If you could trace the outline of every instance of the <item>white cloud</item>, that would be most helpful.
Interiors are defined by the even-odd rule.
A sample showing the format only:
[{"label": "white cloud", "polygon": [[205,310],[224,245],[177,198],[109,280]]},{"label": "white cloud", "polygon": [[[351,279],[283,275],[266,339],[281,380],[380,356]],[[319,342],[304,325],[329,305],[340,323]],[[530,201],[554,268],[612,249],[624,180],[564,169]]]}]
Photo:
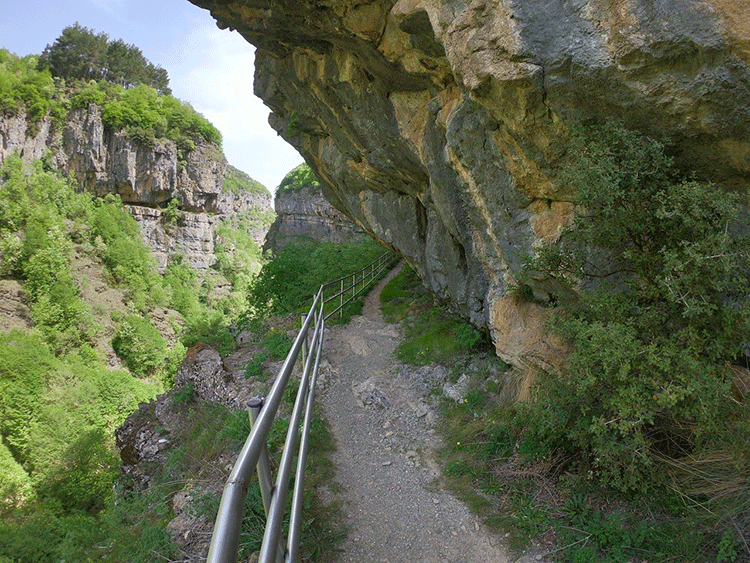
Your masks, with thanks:
[{"label": "white cloud", "polygon": [[176,97],[187,100],[222,132],[225,152],[231,164],[243,170],[271,189],[275,188],[287,172],[302,161],[297,152],[277,135],[268,123],[269,109],[253,94],[254,48],[237,33],[219,29],[205,20],[197,23],[182,43],[176,46],[169,54],[170,84]]}]

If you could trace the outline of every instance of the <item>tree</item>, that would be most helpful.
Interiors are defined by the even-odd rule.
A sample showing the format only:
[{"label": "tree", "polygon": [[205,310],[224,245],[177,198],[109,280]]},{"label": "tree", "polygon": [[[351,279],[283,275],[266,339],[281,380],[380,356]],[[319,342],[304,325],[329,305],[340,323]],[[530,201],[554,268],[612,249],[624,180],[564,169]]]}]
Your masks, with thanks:
[{"label": "tree", "polygon": [[47,45],[39,59],[39,69],[49,69],[54,76],[70,79],[97,80],[104,78],[104,71],[107,60],[107,54],[108,36],[104,33],[97,34],[92,30],[82,26],[77,22],[72,26],[66,27],[52,45]]},{"label": "tree", "polygon": [[[604,482],[622,491],[642,490],[654,482],[651,469],[657,457],[678,457],[737,442],[747,443],[747,427],[743,437],[736,435],[739,404],[730,395],[731,373],[728,364],[742,357],[750,337],[748,242],[743,225],[747,221],[738,197],[715,186],[679,179],[661,144],[613,123],[581,130],[572,140],[567,178],[578,193],[579,215],[558,244],[542,250],[529,267],[569,288],[556,296],[562,309],[553,318],[553,329],[570,343],[572,350],[563,373],[542,375],[538,400],[531,408],[534,431],[546,444],[579,452]],[[573,289],[578,298],[568,299]]]},{"label": "tree", "polygon": [[152,87],[162,94],[171,94],[167,71],[149,62],[138,47],[126,43],[121,39],[110,41],[105,33],[97,33],[77,23],[66,28],[53,44],[47,46],[39,60],[39,69],[49,69],[53,76],[69,79],[90,80],[104,80],[129,88],[144,84]]}]

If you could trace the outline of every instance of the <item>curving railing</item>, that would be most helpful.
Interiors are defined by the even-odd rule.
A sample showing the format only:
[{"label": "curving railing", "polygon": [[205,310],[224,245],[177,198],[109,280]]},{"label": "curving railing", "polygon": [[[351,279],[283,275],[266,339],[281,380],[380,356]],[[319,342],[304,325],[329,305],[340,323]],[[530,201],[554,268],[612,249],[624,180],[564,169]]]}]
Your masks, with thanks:
[{"label": "curving railing", "polygon": [[[309,436],[318,370],[323,346],[323,335],[326,320],[336,313],[341,314],[343,308],[360,294],[393,264],[396,258],[388,252],[361,270],[322,285],[315,296],[308,314],[303,317],[302,326],[285,360],[273,385],[265,398],[255,397],[248,405],[253,426],[226,482],[214,527],[207,560],[208,563],[236,563],[244,506],[253,471],[257,471],[266,517],[266,526],[258,561],[262,563],[298,562],[299,558],[299,543],[301,530],[305,464],[309,447]],[[302,365],[299,388],[292,411],[275,483],[273,485],[267,449],[268,436],[297,361]],[[283,539],[282,525],[299,434],[299,447],[294,489],[291,502],[288,538]],[[326,297],[326,291],[335,287],[338,291]],[[336,302],[336,306],[326,313],[326,305]]]},{"label": "curving railing", "polygon": [[343,317],[343,309],[369,287],[373,281],[378,279],[397,262],[398,258],[393,253],[384,253],[371,263],[356,272],[326,283],[321,286],[321,290],[325,292],[334,288],[338,290],[324,299],[323,303],[324,311],[331,303],[338,303],[333,310],[329,310],[325,315],[326,321],[336,313]]}]

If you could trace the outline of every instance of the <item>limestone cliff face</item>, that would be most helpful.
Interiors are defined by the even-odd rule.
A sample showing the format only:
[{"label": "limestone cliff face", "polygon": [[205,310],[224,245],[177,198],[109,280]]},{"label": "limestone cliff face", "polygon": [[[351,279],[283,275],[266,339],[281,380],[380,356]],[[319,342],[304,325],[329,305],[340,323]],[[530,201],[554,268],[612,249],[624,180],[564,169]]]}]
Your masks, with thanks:
[{"label": "limestone cliff face", "polygon": [[[132,139],[121,130],[106,129],[102,121],[100,108],[92,104],[85,110],[72,110],[61,128],[48,117],[30,127],[25,114],[0,116],[0,165],[10,153],[17,152],[27,161],[43,158],[52,166],[78,181],[81,188],[96,195],[118,194],[141,226],[144,240],[151,248],[161,269],[165,268],[171,255],[182,252],[189,264],[204,272],[214,261],[215,226],[228,217],[254,209],[264,212],[270,210],[271,194],[225,193],[222,188],[227,167],[226,159],[218,147],[208,143],[199,144],[196,149],[186,154],[183,162],[179,161],[175,142],[165,139],[157,140],[152,148]],[[179,221],[168,225],[162,210],[171,199],[177,199],[181,213]],[[265,232],[255,233],[256,243],[262,244]]]},{"label": "limestone cliff face", "polygon": [[319,186],[303,186],[295,189],[277,191],[274,203],[276,217],[267,234],[263,250],[276,252],[294,240],[303,237],[315,240],[339,243],[347,242],[365,235],[350,219],[334,208],[324,197]]},{"label": "limestone cliff face", "polygon": [[745,188],[750,178],[750,5],[747,0],[509,0],[189,0],[210,10],[220,27],[232,27],[257,46],[255,90],[272,109],[271,124],[297,148],[324,183],[327,198],[362,227],[406,256],[428,285],[477,325],[491,327],[501,356],[513,360],[534,355],[512,336],[535,312],[517,310],[506,294],[526,255],[542,240],[555,240],[572,212],[572,195],[559,180],[560,157],[570,126],[590,117],[616,119],[657,139],[668,140],[679,165],[700,177]]}]

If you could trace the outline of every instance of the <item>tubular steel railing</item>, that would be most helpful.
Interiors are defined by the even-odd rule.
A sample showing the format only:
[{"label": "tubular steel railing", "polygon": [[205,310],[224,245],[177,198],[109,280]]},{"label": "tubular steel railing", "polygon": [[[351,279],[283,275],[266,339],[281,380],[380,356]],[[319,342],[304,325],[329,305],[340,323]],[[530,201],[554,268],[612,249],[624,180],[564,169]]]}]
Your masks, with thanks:
[{"label": "tubular steel railing", "polygon": [[[248,405],[252,425],[250,433],[226,482],[215,523],[207,559],[207,563],[236,563],[244,506],[253,471],[257,471],[260,490],[266,515],[266,526],[258,563],[296,563],[299,559],[299,542],[301,530],[301,515],[304,487],[304,473],[309,443],[309,436],[318,370],[322,351],[325,322],[331,315],[339,312],[392,264],[395,258],[387,253],[356,273],[322,285],[315,296],[308,314],[303,317],[302,326],[267,396],[253,398]],[[268,436],[283,396],[298,360],[301,360],[302,369],[299,388],[292,411],[275,483],[273,484],[267,448]],[[298,435],[300,439],[294,487],[291,502],[288,539],[284,542],[282,526]],[[338,298],[338,305],[326,314],[324,305]],[[326,298],[325,290],[338,286],[339,292]]]},{"label": "tubular steel railing", "polygon": [[338,288],[337,292],[325,298],[323,302],[324,310],[329,303],[338,300],[338,305],[332,310],[325,314],[326,321],[337,312],[342,316],[344,307],[354,300],[359,295],[375,280],[379,278],[383,272],[393,266],[397,260],[396,255],[389,253],[384,253],[374,261],[360,270],[348,275],[326,283],[321,286],[321,290],[325,291],[331,288]]}]

